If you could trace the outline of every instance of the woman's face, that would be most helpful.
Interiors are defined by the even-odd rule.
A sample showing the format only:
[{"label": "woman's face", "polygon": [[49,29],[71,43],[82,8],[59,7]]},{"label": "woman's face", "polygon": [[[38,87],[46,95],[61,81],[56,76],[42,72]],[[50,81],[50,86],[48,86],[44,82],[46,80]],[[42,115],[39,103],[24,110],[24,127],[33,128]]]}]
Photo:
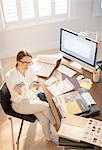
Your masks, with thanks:
[{"label": "woman's face", "polygon": [[28,68],[32,63],[32,58],[28,56],[24,56],[23,58],[18,61],[17,62],[19,67],[20,67],[25,70],[29,69]]}]

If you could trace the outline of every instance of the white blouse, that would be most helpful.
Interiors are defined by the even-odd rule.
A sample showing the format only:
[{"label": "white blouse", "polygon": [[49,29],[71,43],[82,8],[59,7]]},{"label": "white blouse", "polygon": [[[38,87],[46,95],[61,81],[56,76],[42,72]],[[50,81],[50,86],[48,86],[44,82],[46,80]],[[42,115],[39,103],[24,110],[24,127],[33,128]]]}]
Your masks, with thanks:
[{"label": "white blouse", "polygon": [[[19,102],[24,101],[27,100],[25,101],[36,99],[34,98],[38,99],[37,95],[37,91],[36,93],[34,88],[31,88],[31,85],[33,81],[37,81],[38,80],[36,75],[35,70],[33,66],[29,66],[29,67],[26,72],[24,77],[17,69],[16,68],[16,67],[13,68],[8,71],[6,75],[6,80],[7,86],[10,92],[11,96],[11,100],[15,102],[16,103],[21,103]],[[20,95],[16,92],[13,90],[15,85],[19,85],[17,84],[21,84],[22,95]]]}]

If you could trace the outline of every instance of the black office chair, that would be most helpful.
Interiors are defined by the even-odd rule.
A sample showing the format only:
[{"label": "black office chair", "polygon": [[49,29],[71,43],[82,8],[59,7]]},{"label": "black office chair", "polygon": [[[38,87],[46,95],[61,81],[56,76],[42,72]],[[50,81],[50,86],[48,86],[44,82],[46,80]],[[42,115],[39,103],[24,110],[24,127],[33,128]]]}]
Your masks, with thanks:
[{"label": "black office chair", "polygon": [[[10,101],[11,96],[9,91],[5,82],[4,82],[1,87],[0,90],[0,102],[3,109],[6,114],[10,116],[16,117],[22,119],[20,128],[18,136],[16,143],[17,144],[19,144],[20,137],[23,125],[24,120],[31,122],[33,122],[37,119],[36,116],[35,116],[32,114],[25,114],[27,115],[23,114],[20,114],[16,112],[13,110],[11,105],[12,101]],[[8,118],[11,120],[11,128],[13,129],[12,117]]]}]

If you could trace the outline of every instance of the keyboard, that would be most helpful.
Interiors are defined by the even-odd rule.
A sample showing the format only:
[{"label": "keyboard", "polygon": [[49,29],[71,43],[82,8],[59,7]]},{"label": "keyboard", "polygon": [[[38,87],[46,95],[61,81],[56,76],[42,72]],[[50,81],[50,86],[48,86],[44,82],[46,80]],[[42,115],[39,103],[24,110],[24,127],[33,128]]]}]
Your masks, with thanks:
[{"label": "keyboard", "polygon": [[73,77],[76,73],[77,72],[73,70],[64,65],[60,65],[57,69],[57,70],[66,75],[70,77]]}]

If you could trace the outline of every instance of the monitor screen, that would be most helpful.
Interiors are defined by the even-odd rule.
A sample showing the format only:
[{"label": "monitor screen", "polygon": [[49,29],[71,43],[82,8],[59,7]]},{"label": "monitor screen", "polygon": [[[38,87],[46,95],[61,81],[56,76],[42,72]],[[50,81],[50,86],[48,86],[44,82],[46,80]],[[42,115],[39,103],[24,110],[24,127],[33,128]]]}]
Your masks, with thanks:
[{"label": "monitor screen", "polygon": [[97,47],[98,43],[87,38],[84,38],[78,35],[78,33],[73,32],[63,28],[61,28],[60,31],[60,51],[64,53],[66,55],[64,55],[65,57],[70,59],[72,60],[76,59],[74,60],[79,60],[79,61],[84,63],[85,65],[85,63],[93,67],[95,67],[96,61],[97,51]]}]

